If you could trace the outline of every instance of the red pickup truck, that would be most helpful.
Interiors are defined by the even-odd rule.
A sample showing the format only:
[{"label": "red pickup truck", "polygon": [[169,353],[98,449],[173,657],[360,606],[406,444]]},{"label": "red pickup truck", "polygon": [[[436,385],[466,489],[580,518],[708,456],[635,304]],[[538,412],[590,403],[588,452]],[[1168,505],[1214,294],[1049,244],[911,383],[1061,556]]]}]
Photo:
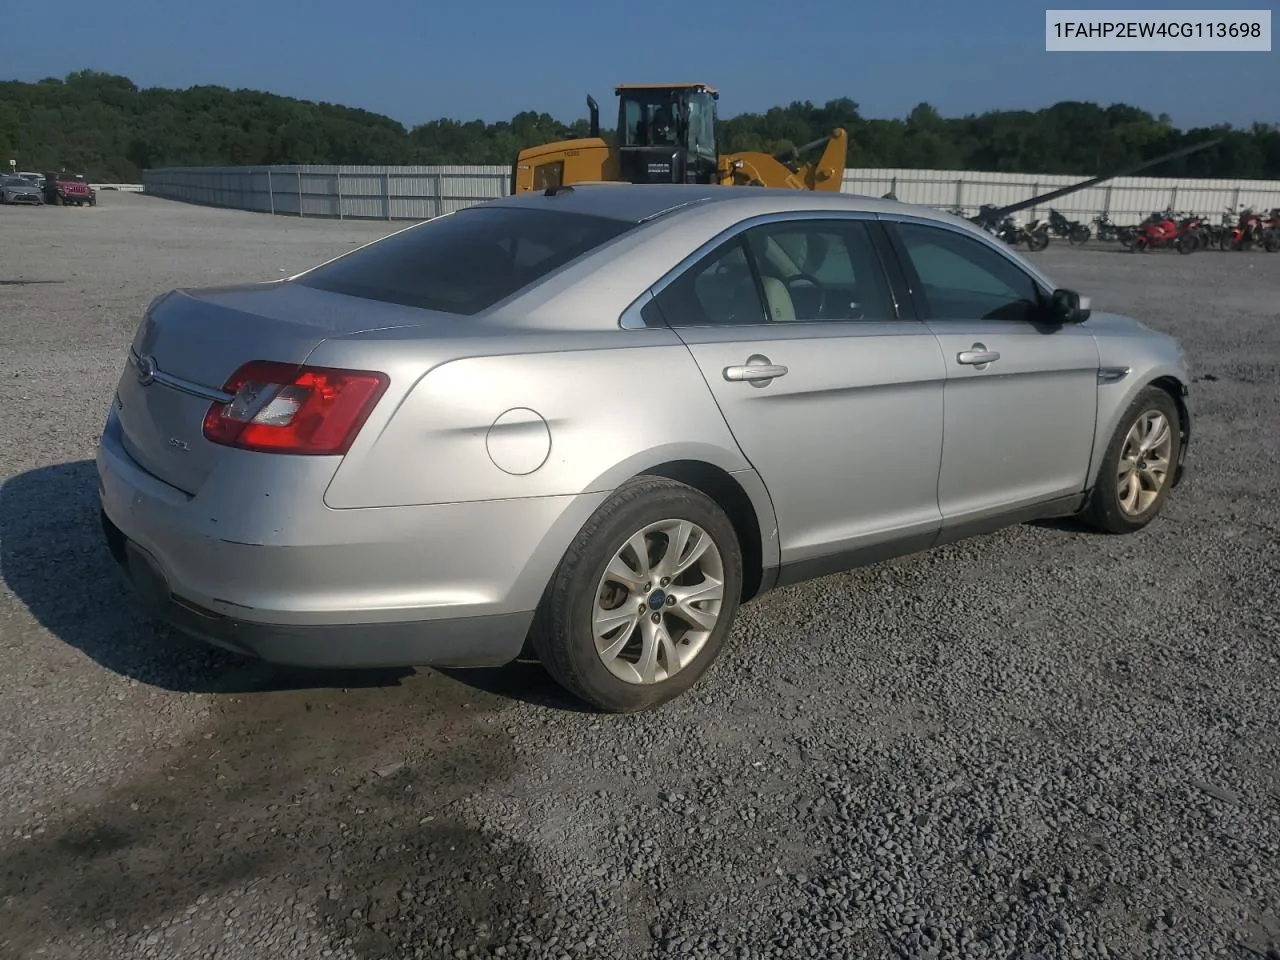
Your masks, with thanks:
[{"label": "red pickup truck", "polygon": [[55,205],[96,205],[96,193],[83,177],[71,173],[62,172],[58,173],[46,173],[45,178],[45,198],[47,203]]}]

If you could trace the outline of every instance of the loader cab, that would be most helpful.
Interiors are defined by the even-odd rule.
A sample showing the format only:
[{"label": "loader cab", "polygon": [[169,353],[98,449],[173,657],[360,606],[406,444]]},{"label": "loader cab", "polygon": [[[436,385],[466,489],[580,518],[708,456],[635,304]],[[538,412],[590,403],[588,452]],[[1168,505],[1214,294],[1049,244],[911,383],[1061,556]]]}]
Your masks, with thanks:
[{"label": "loader cab", "polygon": [[705,84],[639,84],[616,87],[615,92],[619,96],[617,138],[620,179],[633,183],[693,183],[704,184],[716,182],[717,160],[716,128],[718,92]]}]

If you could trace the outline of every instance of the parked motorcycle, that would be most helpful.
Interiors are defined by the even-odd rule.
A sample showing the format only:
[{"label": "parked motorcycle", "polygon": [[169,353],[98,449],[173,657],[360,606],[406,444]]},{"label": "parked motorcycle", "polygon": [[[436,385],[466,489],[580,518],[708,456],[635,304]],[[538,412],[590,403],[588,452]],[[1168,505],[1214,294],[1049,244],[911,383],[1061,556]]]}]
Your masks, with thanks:
[{"label": "parked motorcycle", "polygon": [[1267,220],[1264,225],[1264,230],[1262,243],[1265,251],[1269,253],[1277,252],[1280,248],[1280,207],[1272,209]]},{"label": "parked motorcycle", "polygon": [[1094,231],[1097,238],[1102,241],[1113,241],[1118,240],[1122,228],[1118,227],[1110,218],[1108,214],[1103,213],[1091,218],[1094,225]]},{"label": "parked motorcycle", "polygon": [[1205,223],[1203,228],[1204,246],[1208,249],[1225,249],[1222,245],[1223,236],[1230,232],[1236,220],[1235,211],[1228,209],[1221,214],[1220,223]]},{"label": "parked motorcycle", "polygon": [[1030,251],[1037,252],[1046,248],[1050,241],[1048,224],[1035,219],[1024,226],[1017,223],[1011,215],[1002,219],[994,232],[997,237],[1007,243],[1014,246],[1025,243]]},{"label": "parked motorcycle", "polygon": [[1193,225],[1196,221],[1187,219],[1175,220],[1175,215],[1167,211],[1161,214],[1153,214],[1157,219],[1148,218],[1139,228],[1134,237],[1130,251],[1139,253],[1154,249],[1173,247],[1181,254],[1191,254],[1200,247],[1199,234]]},{"label": "parked motorcycle", "polygon": [[1179,233],[1194,235],[1196,242],[1196,249],[1203,249],[1207,248],[1209,236],[1209,225],[1204,217],[1194,213],[1190,213],[1182,216],[1178,222]]},{"label": "parked motorcycle", "polygon": [[1117,240],[1118,239],[1124,249],[1133,252],[1137,237],[1146,227],[1160,224],[1172,215],[1167,211],[1162,212],[1153,212],[1138,224],[1119,228]]},{"label": "parked motorcycle", "polygon": [[1087,242],[1092,235],[1090,228],[1078,221],[1071,221],[1058,211],[1051,208],[1049,212],[1048,230],[1051,235],[1060,238],[1067,238],[1072,245]]},{"label": "parked motorcycle", "polygon": [[1250,207],[1242,207],[1234,225],[1223,232],[1219,245],[1221,250],[1245,251],[1263,243],[1265,228],[1261,217]]}]

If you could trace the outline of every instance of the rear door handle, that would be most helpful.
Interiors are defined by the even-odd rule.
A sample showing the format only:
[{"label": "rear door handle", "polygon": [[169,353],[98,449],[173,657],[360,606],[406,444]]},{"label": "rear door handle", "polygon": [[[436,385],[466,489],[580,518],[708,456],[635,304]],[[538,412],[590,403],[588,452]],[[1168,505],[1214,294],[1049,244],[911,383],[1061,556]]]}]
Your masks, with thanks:
[{"label": "rear door handle", "polygon": [[723,376],[728,381],[747,382],[768,381],[785,375],[789,372],[787,366],[770,363],[766,357],[752,356],[745,365],[734,365],[723,368]]},{"label": "rear door handle", "polygon": [[1000,356],[999,352],[988,350],[982,343],[975,343],[970,350],[958,352],[957,357],[957,362],[964,365],[984,366],[992,362],[999,360]]}]

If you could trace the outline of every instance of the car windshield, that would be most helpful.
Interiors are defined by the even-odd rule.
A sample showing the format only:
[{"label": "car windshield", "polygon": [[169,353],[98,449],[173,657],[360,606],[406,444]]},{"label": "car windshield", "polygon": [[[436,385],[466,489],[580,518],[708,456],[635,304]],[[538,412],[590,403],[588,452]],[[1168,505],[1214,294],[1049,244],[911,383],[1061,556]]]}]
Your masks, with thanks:
[{"label": "car windshield", "polygon": [[628,222],[559,211],[477,206],[424,223],[354,251],[296,278],[300,285],[341,294],[470,316],[513,294],[634,226]]},{"label": "car windshield", "polygon": [[0,185],[7,186],[22,186],[27,187],[32,186],[30,182],[22,177],[14,176],[6,176],[0,179]]}]

